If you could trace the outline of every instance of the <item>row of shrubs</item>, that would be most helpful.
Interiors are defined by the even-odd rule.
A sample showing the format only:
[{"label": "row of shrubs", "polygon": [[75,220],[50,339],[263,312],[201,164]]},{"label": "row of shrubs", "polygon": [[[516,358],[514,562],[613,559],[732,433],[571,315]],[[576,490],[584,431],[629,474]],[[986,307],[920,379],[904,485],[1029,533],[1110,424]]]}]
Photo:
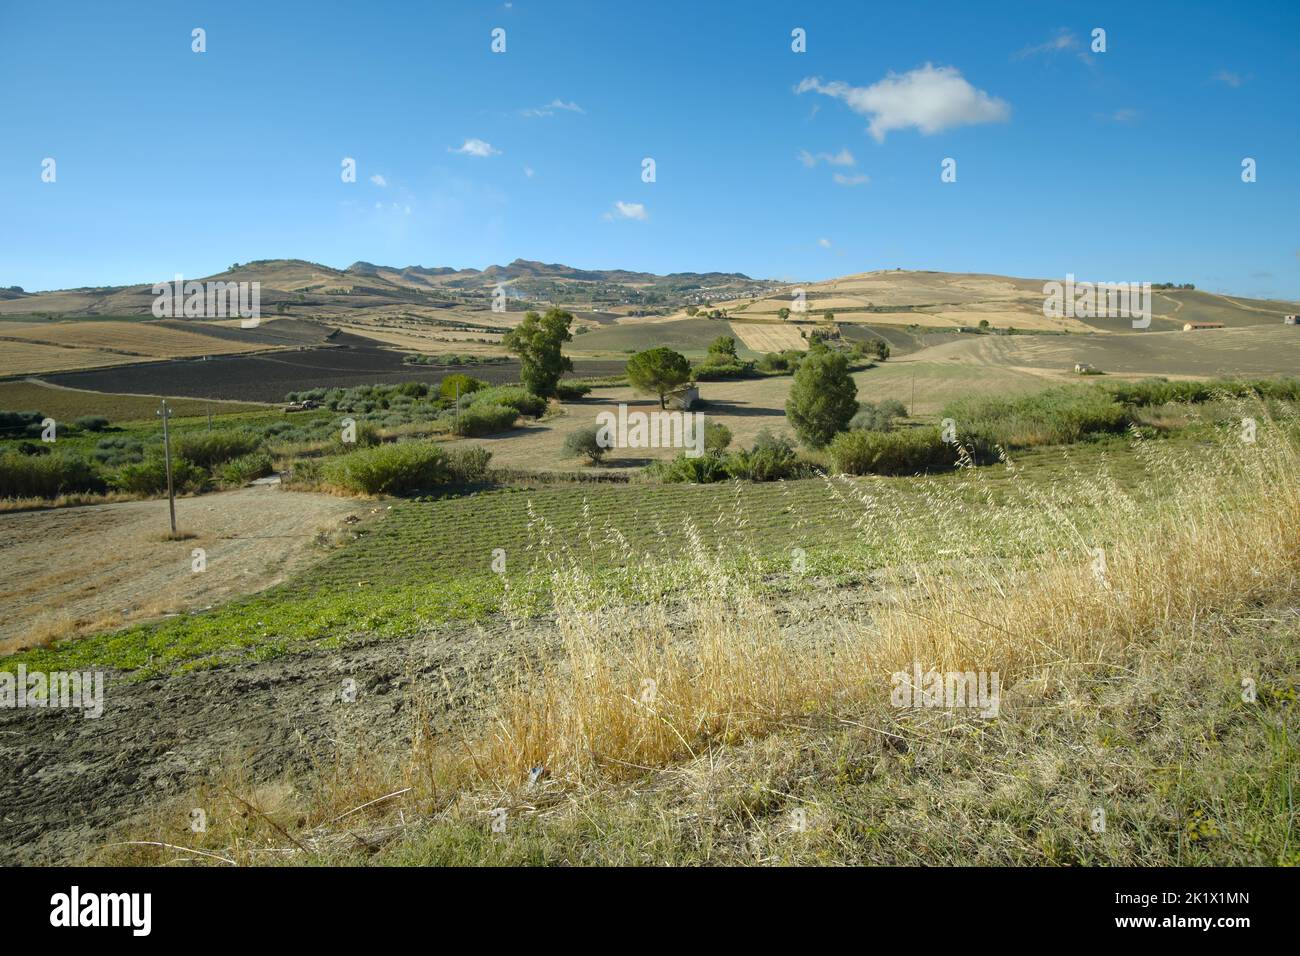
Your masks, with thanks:
[{"label": "row of shrubs", "polygon": [[963,399],[950,403],[943,409],[942,417],[954,420],[959,436],[976,435],[1007,448],[1073,443],[1092,435],[1122,433],[1135,422],[1132,410],[1111,394],[1099,388],[1069,386],[1050,389],[1038,394],[1013,398],[986,396]]},{"label": "row of shrubs", "polygon": [[[45,429],[43,423],[48,416],[37,410],[24,411],[0,411],[0,437],[9,438],[21,437],[40,438]],[[57,427],[65,434],[83,432],[102,432],[110,427],[109,418],[99,415],[87,415],[78,417],[68,422],[58,422]]]},{"label": "row of shrubs", "polygon": [[431,490],[448,484],[477,482],[486,479],[491,453],[479,447],[456,449],[450,452],[434,443],[425,441],[409,441],[366,448],[331,460],[324,465],[321,476],[324,483],[344,491],[373,495],[406,493]]},{"label": "row of shrubs", "polygon": [[[706,434],[706,449],[703,455],[694,458],[683,454],[669,460],[655,462],[647,466],[646,473],[651,477],[667,483],[688,483],[705,484],[734,479],[761,481],[791,480],[813,476],[817,470],[816,465],[799,457],[792,440],[786,436],[773,434],[764,428],[757,436],[751,448],[725,452],[725,443],[715,439],[710,443]],[[726,432],[726,443],[730,441],[730,433]],[[724,432],[725,426],[717,425]]]},{"label": "row of shrubs", "polygon": [[[145,450],[142,442],[123,435],[101,440],[88,458],[64,450],[52,451],[35,447],[29,455],[16,450],[0,455],[0,498],[53,498],[70,493],[101,493],[111,490],[143,495],[156,494],[166,489],[166,466],[160,446]],[[262,438],[253,432],[229,429],[210,432],[196,431],[178,435],[173,444],[172,467],[173,486],[180,492],[202,491],[215,476],[228,483],[243,483],[271,472],[271,457],[262,450]]]}]

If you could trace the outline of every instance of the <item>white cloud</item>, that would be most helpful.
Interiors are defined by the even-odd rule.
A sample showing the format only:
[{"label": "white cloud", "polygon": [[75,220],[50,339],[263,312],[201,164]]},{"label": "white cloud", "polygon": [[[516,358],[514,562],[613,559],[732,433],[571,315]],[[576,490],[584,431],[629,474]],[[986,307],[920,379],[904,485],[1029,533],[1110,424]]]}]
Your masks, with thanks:
[{"label": "white cloud", "polygon": [[521,115],[527,117],[546,117],[555,115],[556,111],[564,111],[585,114],[585,110],[573,101],[566,102],[557,98],[541,107],[524,109],[520,111]]},{"label": "white cloud", "polygon": [[953,67],[935,67],[930,63],[904,74],[892,73],[869,87],[854,87],[842,81],[824,82],[818,77],[805,77],[794,90],[798,95],[810,91],[843,100],[854,112],[872,117],[868,130],[877,142],[882,142],[889,131],[912,127],[927,135],[957,126],[1009,120],[1010,107],[1005,101],[975,88]]},{"label": "white cloud", "polygon": [[847,148],[842,148],[838,153],[832,154],[823,152],[814,155],[805,150],[801,150],[797,158],[807,167],[813,167],[819,162],[824,162],[831,165],[844,166],[856,166],[856,160]]},{"label": "white cloud", "polygon": [[1079,43],[1076,37],[1068,28],[1060,28],[1055,36],[1042,43],[1026,47],[1015,54],[1015,59],[1023,59],[1035,55],[1047,55],[1075,49]]},{"label": "white cloud", "polygon": [[524,166],[523,169],[524,175],[528,178],[533,178],[535,172],[533,168],[529,166]]},{"label": "white cloud", "polygon": [[500,154],[500,150],[496,149],[486,142],[477,138],[468,138],[460,148],[448,147],[449,152],[483,158]]},{"label": "white cloud", "polygon": [[853,186],[865,184],[870,182],[870,177],[865,174],[847,174],[836,172],[832,178],[835,183],[842,186]]},{"label": "white cloud", "polygon": [[818,238],[818,245],[823,248],[831,248],[832,244],[831,240],[827,238]]},{"label": "white cloud", "polygon": [[604,218],[608,220],[621,219],[644,221],[649,218],[644,204],[619,201],[614,202],[612,211],[605,213]]},{"label": "white cloud", "polygon": [[384,188],[388,185],[386,178],[379,174],[377,174],[370,177],[370,181],[377,186]]},{"label": "white cloud", "polygon": [[1230,71],[1221,69],[1213,75],[1212,80],[1223,84],[1233,88],[1238,88],[1246,82],[1247,78]]}]

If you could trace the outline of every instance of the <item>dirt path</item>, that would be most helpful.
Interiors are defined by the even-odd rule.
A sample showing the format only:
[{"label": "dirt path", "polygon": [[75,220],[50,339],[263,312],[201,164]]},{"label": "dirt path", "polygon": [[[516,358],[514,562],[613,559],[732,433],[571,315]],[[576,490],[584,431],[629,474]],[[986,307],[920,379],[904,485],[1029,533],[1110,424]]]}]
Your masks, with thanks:
[{"label": "dirt path", "polygon": [[[0,620],[0,652],[11,652],[49,639],[208,606],[268,587],[324,553],[312,543],[319,534],[341,527],[347,515],[368,512],[370,504],[329,496],[281,491],[272,486],[179,499],[176,504],[178,528],[196,535],[190,540],[166,541],[169,526],[167,501],[144,501],[0,514],[0,603],[7,611]],[[194,549],[202,549],[207,570],[194,572]]]}]

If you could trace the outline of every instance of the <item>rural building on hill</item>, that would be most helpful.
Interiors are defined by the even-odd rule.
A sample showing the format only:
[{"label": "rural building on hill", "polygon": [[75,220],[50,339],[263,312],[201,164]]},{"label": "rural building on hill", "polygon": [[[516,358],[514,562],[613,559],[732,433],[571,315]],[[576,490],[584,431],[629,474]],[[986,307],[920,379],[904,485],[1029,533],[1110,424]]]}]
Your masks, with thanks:
[{"label": "rural building on hill", "polygon": [[1283,323],[1287,325],[1292,325],[1294,326],[1300,324],[1300,320],[1297,315],[1293,314],[1284,315]]},{"label": "rural building on hill", "polygon": [[1189,321],[1184,324],[1183,329],[1184,332],[1198,330],[1225,328],[1224,323],[1199,321]]}]

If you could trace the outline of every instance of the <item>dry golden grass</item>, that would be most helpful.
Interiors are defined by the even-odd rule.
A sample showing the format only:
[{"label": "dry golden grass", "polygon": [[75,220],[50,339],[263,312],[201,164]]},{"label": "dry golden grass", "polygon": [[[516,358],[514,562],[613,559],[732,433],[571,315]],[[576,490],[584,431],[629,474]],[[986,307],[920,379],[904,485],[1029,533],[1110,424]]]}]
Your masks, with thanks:
[{"label": "dry golden grass", "polygon": [[794,325],[733,321],[729,323],[732,331],[746,347],[760,353],[807,349],[807,342],[802,338],[799,327]]}]

